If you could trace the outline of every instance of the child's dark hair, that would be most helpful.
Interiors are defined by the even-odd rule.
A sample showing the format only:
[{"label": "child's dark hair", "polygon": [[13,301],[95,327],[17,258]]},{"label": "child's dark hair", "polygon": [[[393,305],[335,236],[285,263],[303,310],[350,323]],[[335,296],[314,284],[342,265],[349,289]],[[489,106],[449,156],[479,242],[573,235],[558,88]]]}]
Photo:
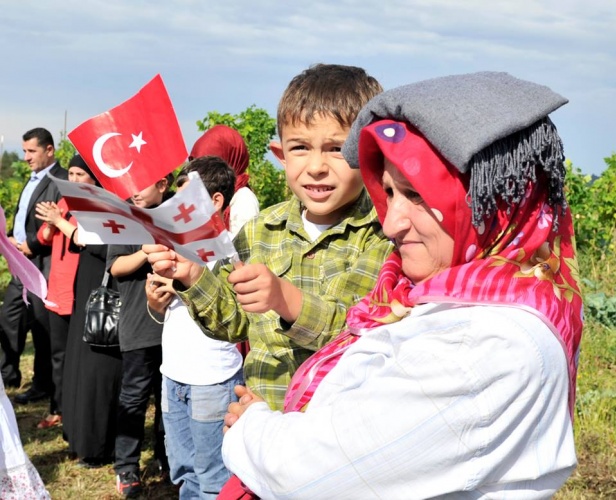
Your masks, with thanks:
[{"label": "child's dark hair", "polygon": [[358,67],[330,64],[315,64],[292,79],[284,92],[279,104],[277,114],[277,124],[278,134],[281,139],[284,125],[289,124],[295,125],[299,123],[311,124],[317,115],[333,116],[343,126],[350,127],[362,107],[373,97],[384,90],[376,79],[368,75],[364,69]]},{"label": "child's dark hair", "polygon": [[174,177],[173,171],[165,176],[165,178],[167,181],[167,188],[166,192],[168,192],[173,191]]},{"label": "child's dark hair", "polygon": [[235,186],[236,176],[232,168],[223,160],[216,156],[203,156],[194,159],[184,166],[178,174],[176,180],[177,188],[181,187],[187,179],[190,172],[197,172],[208,191],[211,197],[216,192],[221,193],[224,198],[222,210],[227,208],[235,191]]}]

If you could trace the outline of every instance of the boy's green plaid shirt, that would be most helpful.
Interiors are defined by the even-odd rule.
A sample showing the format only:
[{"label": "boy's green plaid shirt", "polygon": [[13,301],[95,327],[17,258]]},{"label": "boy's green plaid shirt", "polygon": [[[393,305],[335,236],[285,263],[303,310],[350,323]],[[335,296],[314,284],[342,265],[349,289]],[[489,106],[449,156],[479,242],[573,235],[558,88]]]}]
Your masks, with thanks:
[{"label": "boy's green plaid shirt", "polygon": [[273,409],[282,409],[285,392],[291,377],[301,363],[316,350],[341,332],[345,325],[347,309],[372,289],[382,264],[394,247],[384,235],[370,200],[364,190],[343,221],[323,232],[315,241],[311,241],[304,229],[299,200],[295,198],[265,210],[255,219],[247,223],[234,241],[241,260],[246,263],[263,263],[276,275],[290,281],[303,291],[303,302],[300,316],[292,325],[285,323],[273,310],[263,314],[245,313],[237,303],[233,290],[226,279],[233,267],[227,263],[216,267],[213,272],[206,270],[195,285],[180,295],[190,312],[210,337],[235,342],[249,338],[251,350],[245,362],[244,371],[247,385],[263,397]]}]

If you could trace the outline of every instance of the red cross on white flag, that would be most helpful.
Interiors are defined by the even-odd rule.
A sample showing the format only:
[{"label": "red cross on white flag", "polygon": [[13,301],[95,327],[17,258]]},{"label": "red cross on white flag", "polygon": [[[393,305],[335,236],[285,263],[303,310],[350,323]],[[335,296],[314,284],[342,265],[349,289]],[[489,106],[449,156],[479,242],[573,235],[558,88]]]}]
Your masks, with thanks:
[{"label": "red cross on white flag", "polygon": [[142,244],[159,243],[173,249],[186,258],[202,264],[224,258],[232,257],[236,252],[229,234],[213,204],[212,199],[197,173],[191,171],[187,187],[159,206],[152,209],[145,209],[133,206],[104,189],[89,185],[69,182],[52,177],[68,205],[70,212],[77,220],[79,227],[78,238],[80,243],[89,244]]}]

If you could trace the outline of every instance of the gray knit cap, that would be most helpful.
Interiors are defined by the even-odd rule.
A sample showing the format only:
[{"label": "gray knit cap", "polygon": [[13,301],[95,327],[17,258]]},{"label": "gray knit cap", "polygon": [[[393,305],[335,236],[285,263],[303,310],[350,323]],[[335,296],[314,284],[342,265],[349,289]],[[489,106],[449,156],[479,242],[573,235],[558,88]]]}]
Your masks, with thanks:
[{"label": "gray knit cap", "polygon": [[549,204],[554,207],[565,208],[564,187],[564,158],[561,141],[554,126],[547,115],[569,101],[547,87],[515,78],[503,72],[480,72],[431,79],[389,90],[372,98],[360,112],[343,147],[343,154],[353,169],[358,167],[358,143],[361,129],[374,122],[386,118],[407,122],[416,127],[441,155],[462,173],[471,172],[469,195],[473,212],[473,224],[477,225],[486,217],[494,213],[499,198],[510,204],[520,202],[529,180],[536,180],[536,167],[540,166],[548,178]]}]

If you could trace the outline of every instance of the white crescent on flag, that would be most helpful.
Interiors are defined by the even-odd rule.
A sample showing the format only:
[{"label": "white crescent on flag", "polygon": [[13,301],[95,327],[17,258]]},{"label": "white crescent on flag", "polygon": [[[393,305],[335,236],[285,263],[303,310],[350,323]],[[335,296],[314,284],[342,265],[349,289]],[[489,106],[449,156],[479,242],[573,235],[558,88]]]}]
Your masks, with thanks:
[{"label": "white crescent on flag", "polygon": [[143,244],[160,243],[172,248],[186,258],[201,264],[225,258],[229,258],[236,254],[231,238],[213,204],[210,195],[196,172],[192,172],[188,174],[191,180],[187,187],[159,206],[152,209],[145,209],[133,206],[119,198],[114,194],[99,187],[66,181],[50,176],[57,185],[71,212],[77,220],[79,227],[79,242],[86,244]]},{"label": "white crescent on flag", "polygon": [[111,137],[119,136],[123,134],[114,132],[104,134],[96,140],[92,148],[92,156],[96,165],[101,171],[104,174],[108,177],[113,178],[120,177],[129,171],[133,164],[133,162],[131,162],[125,167],[121,169],[114,169],[109,167],[104,161],[102,157],[102,149],[104,145]]}]

